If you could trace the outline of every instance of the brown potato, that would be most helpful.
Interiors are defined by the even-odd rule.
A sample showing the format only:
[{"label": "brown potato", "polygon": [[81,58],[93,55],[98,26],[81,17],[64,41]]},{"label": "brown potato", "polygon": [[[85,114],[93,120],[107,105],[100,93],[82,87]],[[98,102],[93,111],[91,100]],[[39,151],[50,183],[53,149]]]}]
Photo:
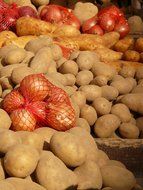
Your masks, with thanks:
[{"label": "brown potato", "polygon": [[0,109],[0,128],[9,129],[11,125],[11,123],[12,123],[10,118],[6,111],[5,111],[2,109]]},{"label": "brown potato", "polygon": [[78,119],[80,114],[80,109],[78,105],[75,101],[71,99],[71,104],[75,111],[76,119]]},{"label": "brown potato", "polygon": [[0,181],[4,179],[5,179],[5,172],[3,166],[3,161],[4,160],[0,159]]},{"label": "brown potato", "polygon": [[143,66],[142,66],[138,68],[136,72],[136,79],[138,80],[143,79]]},{"label": "brown potato", "polygon": [[124,53],[123,58],[125,61],[139,62],[140,58],[140,54],[136,51],[132,50],[128,50]]},{"label": "brown potato", "polygon": [[[2,86],[0,84],[0,97],[2,97]],[[1,80],[0,82],[1,84]]]},{"label": "brown potato", "polygon": [[97,162],[100,168],[105,165],[106,165],[106,164],[109,159],[108,155],[104,152],[105,151],[100,150],[98,152],[98,162]]},{"label": "brown potato", "polygon": [[80,91],[76,91],[71,97],[71,100],[75,102],[79,107],[81,109],[86,103],[86,96],[84,92]]},{"label": "brown potato", "polygon": [[77,74],[76,79],[76,83],[78,86],[82,86],[87,85],[93,80],[93,73],[92,72],[87,70],[82,70],[84,71],[81,71]]},{"label": "brown potato", "polygon": [[89,101],[94,101],[95,98],[101,97],[102,93],[101,88],[95,85],[84,85],[86,86],[82,86],[78,89],[83,92],[84,92],[85,96],[86,96],[86,100]]},{"label": "brown potato", "polygon": [[134,89],[133,87],[132,93],[143,93],[143,86],[141,85],[137,85]]},{"label": "brown potato", "polygon": [[102,96],[108,100],[110,101],[116,99],[117,98],[119,94],[118,90],[114,87],[106,85],[101,87],[102,91]]},{"label": "brown potato", "polygon": [[143,64],[143,52],[141,53],[140,54],[140,62],[142,62]]},{"label": "brown potato", "polygon": [[36,167],[39,159],[39,155],[37,150],[34,148],[28,145],[21,145],[23,144],[14,146],[11,148],[9,150],[6,154],[4,158],[4,166],[6,171],[10,176],[21,177],[25,177],[31,174],[32,174]]},{"label": "brown potato", "polygon": [[71,86],[75,85],[76,79],[74,75],[69,73],[70,74],[64,74],[64,76],[65,76],[67,80],[67,84],[65,85],[70,86]]},{"label": "brown potato", "polygon": [[124,138],[133,139],[137,139],[139,136],[139,130],[137,126],[130,123],[122,123],[119,128],[119,131],[122,137]]},{"label": "brown potato", "polygon": [[78,118],[76,126],[79,127],[80,127],[84,129],[90,133],[90,125],[88,123],[86,119],[82,118]]},{"label": "brown potato", "polygon": [[110,102],[106,99],[102,97],[98,97],[94,99],[92,106],[94,107],[96,111],[99,116],[109,114],[111,110],[112,103]]},{"label": "brown potato", "polygon": [[134,78],[130,77],[126,78],[126,80],[130,82],[130,85],[132,86],[132,90],[133,89],[137,87],[137,82]]},{"label": "brown potato", "polygon": [[[67,84],[67,78],[65,77],[66,76],[58,72],[55,73],[51,73],[47,75],[47,76],[51,78],[57,82],[59,82],[61,85],[66,86]],[[56,84],[56,86],[57,86],[57,85]]]},{"label": "brown potato", "polygon": [[141,132],[143,132],[143,117],[140,117],[136,119],[136,125]]},{"label": "brown potato", "polygon": [[123,66],[119,73],[120,75],[126,78],[129,77],[134,77],[135,75],[136,69],[135,68],[131,66],[129,67],[127,66]]},{"label": "brown potato", "polygon": [[56,28],[56,29],[53,33],[54,37],[55,36],[61,37],[59,36],[65,36],[71,38],[69,37],[74,37],[80,35],[80,31],[75,27],[71,25],[63,25],[61,26]]},{"label": "brown potato", "polygon": [[97,115],[96,111],[93,107],[86,104],[87,105],[85,105],[81,108],[80,117],[86,119],[90,126],[92,126],[95,122],[97,119]]},{"label": "brown potato", "polygon": [[59,71],[63,74],[70,74],[68,73],[75,75],[76,76],[78,72],[78,66],[76,62],[71,60],[69,60],[65,62],[59,67]]},{"label": "brown potato", "polygon": [[141,37],[140,37],[136,40],[135,45],[135,50],[139,52],[143,52],[143,38]]},{"label": "brown potato", "polygon": [[121,122],[120,119],[116,116],[112,114],[106,114],[108,115],[104,115],[98,118],[96,122],[94,127],[94,131],[97,136],[101,138],[106,138],[110,137],[113,133],[119,126]]},{"label": "brown potato", "polygon": [[115,31],[106,33],[102,36],[105,46],[109,48],[113,47],[119,40],[120,36],[121,35],[117,32],[113,32]]},{"label": "brown potato", "polygon": [[107,85],[108,81],[107,77],[103,75],[101,75],[96,77],[91,81],[91,85],[92,84],[102,87],[100,86],[104,86]]}]

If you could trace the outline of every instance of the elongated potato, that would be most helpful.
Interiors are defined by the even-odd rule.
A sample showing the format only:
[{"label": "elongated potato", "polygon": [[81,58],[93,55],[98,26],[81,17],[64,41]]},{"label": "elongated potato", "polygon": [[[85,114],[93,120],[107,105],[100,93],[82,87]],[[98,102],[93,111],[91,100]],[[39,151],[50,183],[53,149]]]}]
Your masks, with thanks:
[{"label": "elongated potato", "polygon": [[126,168],[124,164],[122,162],[115,160],[107,160],[106,165],[111,166],[116,166],[124,168]]},{"label": "elongated potato", "polygon": [[129,61],[135,62],[139,62],[140,58],[140,53],[136,51],[132,50],[128,50],[124,53],[123,58],[124,60]]},{"label": "elongated potato", "polygon": [[105,46],[109,48],[113,47],[119,40],[120,36],[121,35],[117,32],[113,32],[115,31],[106,33],[102,36]]},{"label": "elongated potato", "polygon": [[60,27],[56,28],[56,29],[53,34],[54,35],[59,37],[59,36],[74,37],[79,35],[80,33],[80,31],[75,27],[71,25],[63,25]]},{"label": "elongated potato", "polygon": [[104,86],[107,85],[108,81],[107,77],[103,75],[99,75],[101,76],[97,76],[91,81],[91,85],[92,84],[102,87],[100,86]]}]

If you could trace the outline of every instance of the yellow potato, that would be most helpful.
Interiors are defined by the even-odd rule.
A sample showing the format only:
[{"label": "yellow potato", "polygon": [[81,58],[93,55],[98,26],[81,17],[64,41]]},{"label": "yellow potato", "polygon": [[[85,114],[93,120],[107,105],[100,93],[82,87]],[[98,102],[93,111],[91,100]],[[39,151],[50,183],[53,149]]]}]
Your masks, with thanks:
[{"label": "yellow potato", "polygon": [[104,151],[100,150],[98,152],[98,161],[97,162],[100,168],[104,166],[105,164],[106,166],[106,164],[109,159],[108,155],[104,152]]},{"label": "yellow potato", "polygon": [[16,189],[12,184],[5,180],[1,180],[0,183],[0,189],[3,190],[16,190]]},{"label": "yellow potato", "polygon": [[10,31],[4,31],[0,32],[0,47],[2,47],[6,40],[9,39],[16,38],[17,37],[16,34]]},{"label": "yellow potato", "polygon": [[126,168],[124,164],[119,161],[115,160],[107,160],[106,165],[111,166],[117,166],[122,168]]},{"label": "yellow potato", "polygon": [[75,27],[71,25],[61,25],[63,26],[59,27],[56,29],[55,30],[53,34],[54,35],[59,37],[59,36],[74,37],[79,35],[80,33],[80,31]]},{"label": "yellow potato", "polygon": [[141,67],[137,69],[136,74],[137,81],[138,80],[143,79],[143,66],[141,66]]},{"label": "yellow potato", "polygon": [[114,32],[109,32],[104,34],[102,37],[104,41],[105,46],[109,48],[113,47],[119,40],[120,36],[121,35],[117,32],[112,31]]}]

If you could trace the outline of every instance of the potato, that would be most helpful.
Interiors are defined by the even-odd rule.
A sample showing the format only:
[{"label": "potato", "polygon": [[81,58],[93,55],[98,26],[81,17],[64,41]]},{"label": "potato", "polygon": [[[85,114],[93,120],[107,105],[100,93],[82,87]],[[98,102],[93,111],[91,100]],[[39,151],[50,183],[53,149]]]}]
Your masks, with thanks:
[{"label": "potato", "polygon": [[[0,84],[0,97],[2,97],[2,86]],[[0,82],[1,84],[1,80]]]},{"label": "potato", "polygon": [[118,90],[114,87],[106,85],[101,87],[102,91],[102,96],[108,100],[110,101],[116,99],[117,98],[119,94]]},{"label": "potato", "polygon": [[101,97],[102,93],[101,88],[95,85],[84,85],[86,86],[82,86],[78,89],[83,92],[84,92],[85,96],[86,96],[86,100],[89,101],[94,101],[95,98],[100,97]]},{"label": "potato", "polygon": [[32,0],[32,3],[36,6],[40,6],[49,4],[49,0]]},{"label": "potato", "polygon": [[129,77],[134,77],[135,75],[136,69],[135,68],[131,66],[129,67],[127,66],[123,66],[119,73],[120,75],[126,78]]},{"label": "potato", "polygon": [[34,148],[28,145],[21,145],[23,144],[14,146],[11,148],[9,150],[6,154],[4,158],[4,166],[6,171],[10,176],[19,177],[25,177],[31,174],[32,174],[36,167],[39,159],[39,155],[38,151]]},{"label": "potato", "polygon": [[76,91],[71,97],[71,100],[75,102],[79,107],[81,109],[86,103],[86,97],[84,92],[80,91]]},{"label": "potato", "polygon": [[32,68],[24,66],[23,66],[13,69],[11,76],[12,82],[15,84],[19,84],[24,78],[25,77],[29,75],[34,74],[34,70]]},{"label": "potato", "polygon": [[143,93],[143,86],[141,85],[137,85],[134,89],[133,87],[132,93],[136,93],[134,94],[139,93]]},{"label": "potato", "polygon": [[112,103],[110,103],[107,99],[100,97],[98,98],[97,98],[94,100],[92,105],[95,109],[98,115],[105,115],[110,113],[111,109]]},{"label": "potato", "polygon": [[116,75],[112,78],[112,82],[119,81],[123,79],[124,81],[124,77],[118,74]]},{"label": "potato", "polygon": [[77,61],[78,66],[80,70],[89,70],[91,69],[93,65],[97,58],[98,61],[99,59],[99,58],[97,54],[93,52],[89,51],[81,51],[78,56],[76,61]]},{"label": "potato", "polygon": [[1,138],[0,143],[0,152],[2,153],[6,153],[12,146],[16,145],[21,144],[21,140],[19,136],[16,132],[9,130],[3,130],[5,131],[1,131],[0,136],[0,140]]},{"label": "potato", "polygon": [[93,107],[86,104],[87,105],[85,105],[81,108],[80,117],[86,119],[90,126],[92,126],[95,122],[97,119],[97,115],[96,111]]},{"label": "potato", "polygon": [[71,104],[75,112],[76,118],[77,120],[79,117],[80,113],[80,109],[78,105],[75,101],[71,99]]},{"label": "potato", "polygon": [[11,44],[11,45],[1,47],[0,50],[0,58],[5,58],[9,51],[16,49],[17,49],[19,48],[15,45]]},{"label": "potato", "polygon": [[143,117],[140,117],[136,119],[136,126],[138,127],[139,131],[143,132]]},{"label": "potato", "polygon": [[[66,86],[67,84],[67,78],[65,77],[66,76],[58,72],[54,73],[51,73],[47,75],[50,77],[54,80],[60,83],[61,85]],[[56,84],[56,86],[57,86],[57,85]]]},{"label": "potato", "polygon": [[3,166],[3,161],[4,160],[0,159],[0,181],[4,179],[5,179],[5,174]]},{"label": "potato", "polygon": [[97,162],[99,154],[98,156],[98,149],[94,139],[85,129],[78,127],[73,127],[75,128],[71,128],[71,129],[67,131],[70,133],[77,136],[79,140],[82,144],[84,147],[86,151],[86,160],[91,160],[95,162]]},{"label": "potato", "polygon": [[101,190],[113,190],[113,189],[109,187],[106,187]]},{"label": "potato", "polygon": [[35,148],[39,151],[41,151],[43,148],[44,143],[44,139],[40,134],[32,132],[24,131],[21,131],[17,132],[20,136],[22,143],[23,144],[33,146],[31,147]]},{"label": "potato", "polygon": [[71,25],[63,25],[61,26],[56,28],[54,32],[53,33],[54,36],[59,36],[57,37],[61,36],[65,36],[71,38],[69,37],[74,37],[80,35],[80,31],[75,27]]},{"label": "potato", "polygon": [[[141,17],[136,15],[134,15],[130,17],[129,16],[128,21],[130,29],[130,33],[132,34],[141,33],[143,32],[143,23]],[[134,9],[134,6],[136,3],[137,2],[133,2],[133,5],[132,5]]]},{"label": "potato", "polygon": [[106,164],[109,159],[108,155],[104,152],[105,151],[100,150],[98,152],[98,161],[97,162],[100,168],[105,165],[106,165]]},{"label": "potato", "polygon": [[80,51],[76,50],[72,52],[70,56],[70,60],[74,60],[77,59],[78,55],[79,57]]},{"label": "potato", "polygon": [[65,86],[65,90],[68,95],[71,96],[76,92],[75,88],[72,86]]},{"label": "potato", "polygon": [[26,56],[26,51],[24,49],[20,48],[15,48],[17,49],[14,49],[8,52],[4,60],[6,64],[10,65],[14,64],[18,64],[22,62]]},{"label": "potato", "polygon": [[85,162],[86,158],[86,151],[82,144],[81,143],[78,139],[78,137],[72,134],[64,132],[56,132],[52,137],[50,143],[50,148],[53,153],[68,166],[71,167],[76,167],[81,165]]},{"label": "potato", "polygon": [[136,76],[137,80],[143,79],[143,66],[142,66],[138,68],[136,72]]},{"label": "potato", "polygon": [[104,115],[98,118],[96,122],[94,127],[94,131],[97,136],[101,138],[106,138],[110,137],[115,130],[119,127],[120,123],[121,123],[119,118],[115,115],[111,114],[106,114],[108,115]]},{"label": "potato", "polygon": [[140,37],[136,40],[135,45],[135,50],[141,53],[142,51],[143,53],[143,38],[141,37]]},{"label": "potato", "polygon": [[81,71],[77,74],[76,79],[76,84],[79,86],[87,85],[93,80],[93,76],[92,72],[87,70],[82,70],[84,71]]},{"label": "potato", "polygon": [[51,152],[47,152],[47,154],[45,157],[41,158],[36,169],[36,175],[38,180],[41,185],[47,189],[54,190],[61,190],[66,189],[72,186],[77,186],[77,178],[75,174],[69,169],[64,165],[64,163]]},{"label": "potato", "polygon": [[98,8],[93,4],[89,2],[84,3],[80,2],[76,3],[73,11],[76,17],[80,20],[81,24],[87,20],[94,16],[98,13]]},{"label": "potato", "polygon": [[57,65],[55,61],[51,61],[47,70],[47,74],[50,74],[57,73]]},{"label": "potato", "polygon": [[143,52],[141,53],[140,54],[140,62],[142,62],[143,64]]},{"label": "potato", "polygon": [[90,133],[90,126],[87,121],[87,120],[82,118],[78,118],[77,123],[77,125],[75,126],[80,127],[84,129]]},{"label": "potato", "polygon": [[8,89],[4,90],[2,94],[2,95],[3,100],[5,96],[10,93],[12,89]]},{"label": "potato", "polygon": [[64,74],[70,74],[68,73],[75,75],[76,76],[78,72],[78,67],[76,62],[71,60],[69,60],[65,62],[60,66],[59,71]]},{"label": "potato", "polygon": [[53,42],[51,37],[47,36],[41,36],[28,42],[25,47],[26,50],[34,53],[35,54],[41,49],[44,47],[48,47],[52,45],[52,41]]},{"label": "potato", "polygon": [[59,45],[55,44],[51,45],[50,47],[52,51],[53,59],[56,61],[62,58],[63,55],[62,50]]},{"label": "potato", "polygon": [[129,123],[136,125],[136,119],[132,117]]},{"label": "potato", "polygon": [[127,51],[128,50],[133,48],[135,42],[134,38],[130,37],[126,37],[124,38],[119,40],[114,46],[114,50],[118,52],[123,52],[123,53]]},{"label": "potato", "polygon": [[138,113],[143,114],[143,104],[142,100],[143,94],[141,93],[137,94],[128,94],[124,96],[121,98],[121,102],[126,105],[129,109]]},{"label": "potato", "polygon": [[70,74],[64,74],[64,76],[65,76],[67,80],[67,84],[65,85],[72,86],[75,84],[76,80],[75,76],[74,75],[69,73]]},{"label": "potato", "polygon": [[126,78],[126,79],[130,84],[132,86],[132,90],[134,88],[136,88],[137,84],[137,82],[134,78],[130,77]]},{"label": "potato", "polygon": [[[12,81],[11,81],[10,77],[4,77],[0,78],[0,83],[3,90],[8,89],[12,89],[13,87]],[[1,95],[2,91],[0,90],[0,97],[2,94]]]},{"label": "potato", "polygon": [[2,109],[0,109],[0,128],[9,129],[11,125],[11,123],[12,123],[10,118],[6,111],[5,111]]},{"label": "potato", "polygon": [[106,163],[106,165],[111,166],[117,166],[122,168],[126,168],[124,164],[119,161],[115,160],[107,160]]},{"label": "potato", "polygon": [[112,67],[102,62],[98,62],[94,64],[92,68],[92,73],[93,71],[94,76],[101,76],[101,75],[106,77],[108,79],[106,80],[111,80],[114,76],[116,74],[116,70]]},{"label": "potato", "polygon": [[5,180],[1,180],[0,183],[0,189],[3,190],[16,190],[16,188],[11,184]]},{"label": "potato", "polygon": [[115,31],[106,33],[102,36],[105,46],[109,48],[113,47],[119,40],[120,36],[121,35],[117,32],[113,32]]},{"label": "potato", "polygon": [[77,176],[78,180],[78,189],[101,189],[102,185],[102,178],[99,166],[94,162],[92,161],[87,161],[80,166],[75,169],[74,172]]},{"label": "potato", "polygon": [[124,138],[133,139],[137,139],[139,136],[139,130],[136,125],[129,123],[122,123],[119,128],[119,131],[122,137]]},{"label": "potato", "polygon": [[91,85],[92,84],[102,87],[100,86],[104,86],[107,85],[108,81],[109,80],[105,77],[107,76],[101,75],[96,77],[91,81]]},{"label": "potato", "polygon": [[137,183],[133,189],[134,190],[142,190],[142,187],[139,185]]},{"label": "potato", "polygon": [[133,174],[128,170],[127,169],[116,166],[105,166],[101,168],[101,172],[103,180],[103,184],[105,187],[109,187],[108,186],[114,189],[119,190],[130,190],[135,186],[136,182],[136,180]]},{"label": "potato", "polygon": [[125,104],[119,103],[117,104],[112,106],[111,111],[111,113],[115,115],[120,118],[121,122],[129,122],[130,121],[132,117],[129,109]]},{"label": "potato", "polygon": [[130,50],[128,50],[124,53],[123,58],[124,60],[128,61],[139,62],[140,58],[140,53],[136,52],[138,51]]}]

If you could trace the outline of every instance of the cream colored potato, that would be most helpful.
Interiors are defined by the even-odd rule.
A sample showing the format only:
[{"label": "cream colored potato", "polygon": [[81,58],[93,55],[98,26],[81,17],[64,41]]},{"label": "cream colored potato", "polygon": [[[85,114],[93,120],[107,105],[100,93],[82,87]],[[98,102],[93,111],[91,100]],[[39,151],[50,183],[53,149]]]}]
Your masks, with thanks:
[{"label": "cream colored potato", "polygon": [[22,66],[14,69],[13,70],[11,76],[12,82],[15,84],[19,84],[24,78],[25,77],[29,75],[34,74],[34,70],[33,69],[29,67]]},{"label": "cream colored potato", "polygon": [[49,4],[49,0],[32,0],[32,3],[36,6],[40,6]]},{"label": "cream colored potato", "polygon": [[87,105],[85,105],[81,108],[80,117],[86,119],[90,126],[94,125],[94,123],[95,123],[97,119],[97,115],[96,111],[93,107],[86,104]]},{"label": "cream colored potato", "polygon": [[106,187],[110,187],[116,190],[130,190],[135,186],[136,182],[136,180],[133,174],[128,170],[127,169],[116,166],[105,166],[101,168],[102,177],[103,179],[103,185]]},{"label": "cream colored potato", "polygon": [[89,133],[89,132],[82,128],[78,127],[73,127],[75,128],[71,128],[71,129],[67,131],[70,133],[77,136],[79,140],[83,145],[86,150],[87,158],[87,160],[91,160],[97,162],[99,154],[98,156],[98,149],[94,139]]},{"label": "cream colored potato", "polygon": [[64,74],[70,74],[68,73],[75,75],[76,76],[78,72],[78,66],[76,62],[72,60],[68,60],[62,64],[59,68],[59,72],[63,73]]},{"label": "cream colored potato", "polygon": [[71,96],[76,92],[76,89],[72,86],[65,86],[65,90],[68,95]]},{"label": "cream colored potato", "polygon": [[77,184],[77,178],[73,171],[72,171],[66,167],[64,163],[51,152],[47,152],[47,154],[45,157],[41,158],[36,169],[36,175],[38,180],[41,185],[47,189],[54,190],[61,190],[69,188],[71,186],[76,186]]},{"label": "cream colored potato", "polygon": [[111,136],[115,130],[119,127],[120,123],[121,123],[119,118],[115,115],[111,114],[106,114],[108,115],[104,115],[98,118],[96,122],[94,127],[94,131],[97,136],[101,138],[107,138]]},{"label": "cream colored potato", "polygon": [[137,80],[143,79],[143,66],[142,66],[138,68],[136,72],[136,76]]},{"label": "cream colored potato", "polygon": [[3,98],[13,90],[11,89],[8,89],[4,90],[2,94],[2,98],[5,99]]},{"label": "cream colored potato", "polygon": [[70,74],[64,74],[64,76],[65,76],[67,80],[67,84],[65,85],[69,86],[73,86],[75,84],[76,80],[75,76],[74,75],[69,73]]},{"label": "cream colored potato", "polygon": [[21,145],[23,144],[14,146],[11,148],[9,150],[6,154],[4,158],[4,166],[6,171],[10,176],[19,177],[25,177],[33,173],[36,168],[39,158],[39,154],[37,150],[34,148],[28,145]]},{"label": "cream colored potato", "polygon": [[24,64],[28,66],[33,57],[35,56],[33,52],[27,51],[26,54],[26,56],[21,63],[22,64]]},{"label": "cream colored potato", "polygon": [[87,70],[82,70],[84,71],[81,71],[77,74],[76,79],[76,83],[78,86],[82,86],[87,85],[93,80],[93,73],[92,72]]},{"label": "cream colored potato", "polygon": [[26,51],[25,50],[21,48],[16,48],[18,49],[14,49],[8,52],[4,60],[6,64],[10,65],[14,64],[18,64],[22,62],[26,56]]},{"label": "cream colored potato", "polygon": [[139,136],[139,130],[137,126],[133,124],[129,123],[122,123],[119,128],[120,135],[124,138],[131,139],[137,139]]},{"label": "cream colored potato", "polygon": [[48,69],[52,60],[53,60],[52,50],[48,47],[44,47],[42,48],[37,52],[35,56],[30,63],[30,67],[36,72],[34,73],[47,73],[48,71]]},{"label": "cream colored potato", "polygon": [[0,159],[0,181],[4,179],[5,179],[5,173],[3,165],[3,161],[4,160]]},{"label": "cream colored potato", "polygon": [[86,131],[90,132],[90,126],[87,121],[87,120],[82,118],[78,118],[77,123],[77,127],[80,127],[86,130]]},{"label": "cream colored potato", "polygon": [[126,78],[127,77],[134,77],[135,75],[136,69],[135,68],[130,66],[131,67],[127,66],[123,66],[119,73],[120,75]]},{"label": "cream colored potato", "polygon": [[116,99],[117,98],[119,94],[118,90],[114,87],[106,85],[101,87],[102,91],[102,97],[103,97],[110,101]]},{"label": "cream colored potato", "polygon": [[0,189],[3,190],[16,190],[16,189],[12,184],[5,180],[1,180],[0,183]]},{"label": "cream colored potato", "polygon": [[5,111],[2,109],[0,109],[0,128],[2,128],[9,129],[11,125],[11,123],[12,123],[10,118],[6,111]]},{"label": "cream colored potato", "polygon": [[97,162],[100,168],[105,165],[106,165],[106,164],[109,159],[108,155],[104,152],[105,151],[100,150],[98,152],[98,161]]},{"label": "cream colored potato", "polygon": [[86,151],[82,144],[81,143],[75,135],[69,133],[63,132],[56,132],[52,137],[50,143],[50,148],[53,153],[68,166],[71,167],[76,167],[81,165],[85,162],[86,158]]},{"label": "cream colored potato", "polygon": [[92,106],[94,107],[98,115],[105,115],[110,113],[111,109],[112,103],[110,102],[106,99],[102,97],[97,97],[99,98],[94,99]]},{"label": "cream colored potato", "polygon": [[102,185],[102,179],[101,172],[99,167],[95,162],[91,161],[87,161],[80,166],[75,169],[74,172],[77,176],[78,180],[78,189],[101,189]]},{"label": "cream colored potato", "polygon": [[100,87],[103,86],[107,85],[108,80],[107,80],[106,76],[100,75],[101,76],[96,76],[93,80],[92,82],[91,80],[91,84],[94,84],[100,86]]},{"label": "cream colored potato", "polygon": [[81,109],[84,105],[85,107],[86,101],[86,97],[84,92],[80,91],[76,91],[71,97],[71,100],[75,102],[79,107]]},{"label": "cream colored potato", "polygon": [[13,87],[13,85],[10,77],[3,77],[1,78],[0,79],[0,85],[1,83],[0,87],[1,85],[0,90],[0,95],[2,95],[1,86],[3,90],[8,89],[12,89]]},{"label": "cream colored potato", "polygon": [[86,100],[89,101],[94,101],[95,98],[100,97],[101,97],[102,93],[102,91],[100,87],[95,85],[84,85],[86,86],[82,86],[78,89],[83,92],[84,92],[85,96],[86,96]]},{"label": "cream colored potato", "polygon": [[119,103],[114,105],[113,104],[111,111],[111,113],[115,115],[120,118],[121,122],[129,122],[130,121],[132,117],[129,109],[125,104]]},{"label": "cream colored potato", "polygon": [[80,70],[90,70],[91,69],[93,65],[96,60],[96,53],[89,51],[81,51],[78,56],[76,61]]},{"label": "cream colored potato", "polygon": [[61,59],[63,55],[62,50],[63,49],[59,48],[61,47],[55,44],[54,44],[51,46],[50,47],[52,51],[53,59],[56,61],[60,59],[60,57]]},{"label": "cream colored potato", "polygon": [[48,74],[48,76],[52,78],[54,80],[58,82],[64,86],[68,85],[67,84],[67,78],[62,74],[58,72],[55,73]]},{"label": "cream colored potato", "polygon": [[122,168],[126,168],[124,164],[119,161],[115,160],[107,160],[106,165],[111,166],[117,166]]},{"label": "cream colored potato", "polygon": [[2,153],[6,153],[12,146],[16,145],[21,144],[21,140],[19,136],[16,132],[9,130],[3,130],[2,132],[1,130],[0,136],[0,140],[1,138],[0,143],[0,152]]}]

